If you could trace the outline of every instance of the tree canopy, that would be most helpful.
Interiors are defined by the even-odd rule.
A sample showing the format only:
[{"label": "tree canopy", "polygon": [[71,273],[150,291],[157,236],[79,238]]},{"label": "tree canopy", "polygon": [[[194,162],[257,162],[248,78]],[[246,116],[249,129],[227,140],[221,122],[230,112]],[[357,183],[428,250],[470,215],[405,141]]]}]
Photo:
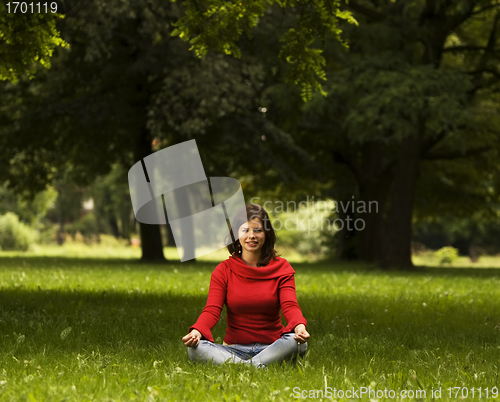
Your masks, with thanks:
[{"label": "tree canopy", "polygon": [[380,212],[368,214],[349,210],[345,213],[364,219],[366,226],[363,230],[344,233],[344,237],[354,240],[357,251],[352,252],[352,247],[344,247],[351,255],[386,266],[411,267],[412,213],[437,216],[444,210],[465,214],[473,207],[492,210],[498,197],[498,106],[497,93],[499,85],[497,31],[497,2],[462,2],[460,7],[454,2],[353,2],[347,3],[360,26],[341,26],[349,50],[331,41],[325,51],[328,79],[325,85],[328,97],[316,96],[306,104],[289,101],[290,94],[275,97],[268,108],[268,117],[281,127],[287,127],[295,141],[314,158],[324,176],[333,186],[323,187],[323,194],[339,199],[349,199],[353,196],[365,202],[377,201]]},{"label": "tree canopy", "polygon": [[48,8],[48,13],[22,12],[13,8],[20,5],[16,2],[11,3],[1,2],[0,7],[0,80],[16,81],[19,77],[25,75],[29,78],[33,78],[35,72],[40,65],[48,69],[51,65],[50,58],[57,47],[68,47],[67,43],[61,37],[56,25],[56,18],[64,18],[61,13],[52,13]]},{"label": "tree canopy", "polygon": [[[282,32],[279,40],[283,43],[278,56],[289,64],[285,80],[301,87],[303,99],[310,100],[312,90],[317,90],[326,95],[321,82],[326,79],[323,51],[326,41],[333,39],[342,42],[339,21],[345,21],[356,24],[351,12],[340,8],[340,0],[299,1],[295,0],[246,0],[232,1],[222,0],[198,1],[189,0],[182,2],[185,14],[174,24],[175,30],[171,33],[192,44],[190,49],[199,56],[203,56],[210,50],[216,50],[222,53],[240,58],[242,53],[238,42],[243,34],[252,37],[255,28],[265,14],[271,14],[274,5],[283,9],[283,15],[287,13],[292,15],[294,19],[288,19],[289,25],[276,21],[276,29]],[[264,41],[259,45],[263,47],[268,44]]]},{"label": "tree canopy", "polygon": [[[364,230],[341,234],[341,238],[355,239],[352,255],[388,267],[411,267],[412,218],[429,219],[449,210],[467,215],[472,207],[492,211],[499,195],[498,134],[498,22],[496,1],[423,2],[418,0],[377,2],[351,0],[345,6],[360,24],[338,12],[338,2],[279,2],[268,8],[258,2],[225,3],[169,3],[158,1],[140,2],[93,2],[67,25],[60,19],[62,37],[71,47],[55,51],[51,70],[41,70],[36,80],[20,80],[18,84],[4,83],[0,119],[0,144],[9,157],[1,160],[0,176],[19,189],[42,189],[70,164],[73,179],[85,184],[117,164],[127,167],[158,149],[196,137],[207,175],[231,175],[243,178],[248,190],[282,189],[297,198],[309,194],[344,200],[355,196],[358,200],[378,202],[378,213],[366,214],[347,209],[343,214],[365,219]],[[295,55],[303,61],[282,57],[290,30],[301,32]],[[151,247],[149,257],[160,258],[159,232],[144,234],[143,243]],[[325,12],[337,22],[333,30],[328,30],[310,16]],[[326,81],[320,85],[329,96],[313,91],[322,79],[317,67],[324,69]],[[295,70],[303,78],[291,80],[303,88],[282,84]],[[316,55],[308,68],[298,68],[308,55]],[[175,35],[192,42],[192,52]],[[350,47],[338,40],[338,27]],[[153,229],[141,224],[143,233]]]}]

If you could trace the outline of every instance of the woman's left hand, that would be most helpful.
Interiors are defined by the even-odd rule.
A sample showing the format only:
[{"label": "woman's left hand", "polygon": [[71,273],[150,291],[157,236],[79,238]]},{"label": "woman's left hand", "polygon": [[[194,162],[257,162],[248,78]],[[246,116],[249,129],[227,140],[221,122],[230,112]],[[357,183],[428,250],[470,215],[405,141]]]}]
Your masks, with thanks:
[{"label": "woman's left hand", "polygon": [[310,334],[306,331],[306,328],[304,324],[298,324],[294,329],[295,335],[294,339],[301,344],[306,342],[310,338]]}]

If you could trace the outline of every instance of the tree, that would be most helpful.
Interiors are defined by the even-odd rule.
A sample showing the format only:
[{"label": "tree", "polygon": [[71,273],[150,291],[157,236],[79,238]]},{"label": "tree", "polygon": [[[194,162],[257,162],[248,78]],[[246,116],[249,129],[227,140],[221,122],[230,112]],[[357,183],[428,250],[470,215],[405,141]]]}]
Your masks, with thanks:
[{"label": "tree", "polygon": [[[115,162],[128,167],[152,152],[152,138],[147,127],[147,109],[155,88],[161,87],[162,71],[172,67],[167,56],[175,51],[170,40],[168,28],[169,18],[157,1],[146,8],[140,1],[129,5],[94,2],[77,15],[69,25],[61,25],[61,32],[71,48],[55,53],[50,72],[40,71],[35,81],[20,81],[17,85],[6,84],[2,137],[4,148],[14,159],[5,161],[4,176],[14,188],[35,190],[46,183],[54,180],[59,171],[63,173],[69,163],[72,167],[71,179],[82,185],[88,185],[99,175],[107,173]],[[140,225],[144,260],[163,260],[163,255],[159,227],[154,225]]]},{"label": "tree", "polygon": [[[70,178],[81,185],[90,185],[98,175],[104,175],[117,163],[126,171],[136,162],[159,149],[197,136],[207,176],[227,175],[243,162],[239,170],[257,174],[265,170],[266,166],[279,166],[279,160],[273,157],[264,162],[251,153],[265,148],[260,128],[266,123],[258,109],[262,95],[264,67],[251,58],[239,61],[211,53],[203,60],[197,59],[178,38],[171,38],[172,25],[181,14],[175,5],[159,1],[116,3],[95,1],[73,18],[70,25],[61,24],[61,32],[71,48],[55,52],[50,71],[41,71],[33,81],[21,80],[15,85],[8,83],[4,85],[3,105],[0,109],[1,146],[9,157],[1,161],[1,175],[14,189],[36,191],[71,167]],[[140,225],[144,260],[163,260],[159,227],[155,225]],[[283,135],[267,127],[267,135]],[[279,168],[283,173],[292,169]]]},{"label": "tree", "polygon": [[[297,115],[294,137],[319,160],[332,181],[346,180],[356,184],[353,194],[360,201],[378,203],[378,213],[353,212],[366,221],[364,230],[355,231],[358,258],[388,267],[411,268],[411,229],[415,200],[438,200],[440,188],[434,188],[434,194],[416,193],[419,182],[429,183],[428,166],[439,161],[441,165],[430,167],[434,176],[442,174],[438,167],[445,166],[455,174],[459,172],[459,163],[468,160],[475,173],[465,181],[454,182],[455,192],[464,191],[482,196],[498,190],[492,178],[484,174],[492,169],[498,172],[498,105],[496,97],[499,81],[496,38],[498,33],[497,3],[492,1],[460,2],[407,1],[373,2],[350,1],[347,5],[359,22],[359,27],[344,26],[343,32],[349,45],[349,51],[333,44],[328,51],[327,98],[318,95],[302,107],[303,115]],[[346,196],[334,186],[327,194],[341,199]],[[455,197],[454,208],[464,210]],[[275,117],[283,120],[289,111]],[[480,181],[473,181],[474,176],[482,176]]]},{"label": "tree", "polygon": [[111,171],[106,175],[98,178],[90,187],[87,195],[91,197],[94,203],[94,211],[100,231],[103,232],[107,229],[117,238],[122,238],[126,239],[130,242],[130,237],[133,225],[134,216],[130,199],[129,189],[125,178],[127,173],[123,166],[117,165],[113,165]]},{"label": "tree", "polygon": [[[67,48],[68,44],[61,38],[56,26],[56,18],[64,18],[61,13],[53,13],[54,9],[47,8],[45,13],[43,4],[41,12],[22,12],[18,2],[1,2],[0,10],[0,80],[6,80],[15,81],[22,76],[33,78],[35,72],[39,66],[50,68],[50,58],[57,47]],[[57,4],[53,1],[52,5]]]},{"label": "tree", "polygon": [[[207,2],[193,1],[186,1],[182,3],[185,13],[175,24],[176,29],[171,33],[192,44],[191,48],[199,56],[203,56],[210,50],[214,49],[224,54],[241,57],[241,50],[237,43],[244,32],[250,38],[255,28],[266,14],[272,14],[272,6],[276,5],[295,17],[292,24],[285,31],[279,40],[284,43],[279,52],[279,57],[290,65],[286,75],[286,80],[302,88],[302,97],[306,100],[310,100],[312,90],[318,90],[325,96],[320,80],[325,80],[325,59],[322,54],[325,40],[329,35],[341,42],[339,21],[345,20],[353,24],[357,23],[348,10],[340,10],[340,0],[301,1],[291,0],[270,1],[266,0],[241,0],[237,2],[222,0],[211,0]],[[319,48],[312,46],[323,41]]]}]

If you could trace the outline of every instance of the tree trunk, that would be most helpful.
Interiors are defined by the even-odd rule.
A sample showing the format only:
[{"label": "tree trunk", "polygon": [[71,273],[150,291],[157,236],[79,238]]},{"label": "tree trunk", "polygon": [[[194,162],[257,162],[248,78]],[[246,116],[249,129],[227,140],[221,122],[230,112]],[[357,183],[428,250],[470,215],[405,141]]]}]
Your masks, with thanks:
[{"label": "tree trunk", "polygon": [[176,247],[176,245],[171,227],[169,223],[167,222],[166,226],[165,224],[166,238],[166,246],[169,247]]},{"label": "tree trunk", "polygon": [[381,259],[381,251],[383,247],[384,233],[384,218],[386,214],[387,198],[388,188],[390,184],[390,176],[383,176],[374,181],[364,182],[360,183],[360,199],[366,207],[367,213],[357,214],[357,220],[362,219],[364,225],[363,229],[358,232],[358,254],[360,259],[368,262],[379,263]]},{"label": "tree trunk", "polygon": [[140,229],[141,243],[142,255],[141,260],[147,262],[157,262],[166,261],[163,252],[161,236],[160,229],[160,225],[152,225],[140,223]]},{"label": "tree trunk", "polygon": [[[163,252],[161,232],[159,224],[153,225],[140,223],[140,233],[142,254],[141,261],[150,262],[159,262],[166,261]],[[135,161],[139,161],[152,153],[152,143],[149,132],[146,127],[143,127],[140,133],[134,153],[134,157]]]},{"label": "tree trunk", "polygon": [[400,144],[398,157],[393,167],[393,177],[390,195],[390,201],[385,219],[383,242],[379,263],[383,268],[389,268],[412,269],[413,265],[411,258],[412,211],[413,213],[414,195],[420,157],[421,137],[418,133],[417,135],[404,139]]},{"label": "tree trunk", "polygon": [[108,222],[109,224],[114,237],[117,239],[121,237],[118,225],[118,222],[115,216],[111,213],[108,219]]},{"label": "tree trunk", "polygon": [[120,220],[121,232],[123,238],[128,240],[129,244],[131,240],[131,235],[133,223],[135,219],[130,201],[130,197],[128,194],[123,196],[124,202],[119,211]]},{"label": "tree trunk", "polygon": [[[356,218],[355,213],[352,207],[349,207],[345,212],[340,205],[338,211],[338,218],[343,224],[342,229],[336,234],[337,240],[337,248],[336,253],[338,258],[342,260],[355,260],[359,258],[356,242],[358,240],[357,231],[353,228],[352,223]],[[346,223],[351,221],[350,228]]]},{"label": "tree trunk", "polygon": [[[420,136],[416,135],[402,141],[394,157],[394,150],[386,149],[383,144],[374,142],[363,144],[361,151],[361,162],[359,166],[357,177],[359,188],[359,201],[356,206],[356,218],[358,222],[356,234],[358,258],[364,261],[376,264],[384,268],[394,268],[409,269],[413,268],[411,257],[411,233],[414,190],[417,178],[420,153]],[[364,224],[361,230],[360,219]]]},{"label": "tree trunk", "polygon": [[59,228],[57,232],[57,243],[60,247],[64,244],[65,240],[65,230],[64,225],[65,221],[65,217],[63,204],[61,200],[61,190],[58,185],[57,189],[58,193],[58,201],[57,199],[58,207],[59,211],[58,212]]},{"label": "tree trunk", "polygon": [[365,143],[362,148],[362,155],[361,168],[358,174],[359,194],[359,198],[358,209],[364,207],[366,212],[357,212],[357,220],[361,219],[364,224],[363,229],[359,230],[358,239],[358,255],[361,260],[374,263],[379,263],[381,259],[381,251],[383,247],[384,233],[384,222],[386,215],[388,194],[392,179],[392,171],[383,157],[383,147],[381,143]]}]

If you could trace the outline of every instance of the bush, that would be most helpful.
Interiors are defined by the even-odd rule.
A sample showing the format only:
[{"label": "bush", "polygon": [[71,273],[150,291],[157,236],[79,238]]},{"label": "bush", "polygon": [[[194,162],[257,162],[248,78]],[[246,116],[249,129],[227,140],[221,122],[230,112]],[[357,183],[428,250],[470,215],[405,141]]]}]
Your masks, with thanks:
[{"label": "bush", "polygon": [[93,213],[87,213],[77,221],[69,225],[66,225],[66,229],[67,233],[71,235],[74,241],[79,237],[78,234],[80,235],[84,243],[89,244],[100,241],[99,234],[99,230],[97,220]]},{"label": "bush", "polygon": [[[299,211],[296,213],[283,213],[278,215],[273,221],[273,225],[276,229],[277,243],[277,247],[283,247],[295,249],[300,255],[310,255],[323,256],[327,254],[331,248],[331,240],[328,236],[328,230],[319,230],[318,225],[321,225],[323,217],[320,213],[313,213],[305,211]],[[315,225],[312,228],[307,226],[313,221]],[[302,227],[300,224],[302,221]]]},{"label": "bush", "polygon": [[435,252],[434,254],[437,258],[438,259],[440,264],[451,264],[458,259],[458,249],[448,246],[440,249]]},{"label": "bush", "polygon": [[53,224],[49,223],[43,223],[39,225],[38,230],[37,243],[45,245],[52,244],[57,242],[57,233],[59,228],[58,225]]},{"label": "bush", "polygon": [[0,249],[14,251],[26,251],[35,242],[36,236],[36,231],[20,221],[17,215],[11,212],[9,212],[4,215],[0,215]]},{"label": "bush", "polygon": [[118,239],[111,235],[105,234],[100,234],[100,245],[103,246],[112,248],[117,247],[121,247],[128,246],[130,242],[126,239],[122,239],[122,238]]}]

